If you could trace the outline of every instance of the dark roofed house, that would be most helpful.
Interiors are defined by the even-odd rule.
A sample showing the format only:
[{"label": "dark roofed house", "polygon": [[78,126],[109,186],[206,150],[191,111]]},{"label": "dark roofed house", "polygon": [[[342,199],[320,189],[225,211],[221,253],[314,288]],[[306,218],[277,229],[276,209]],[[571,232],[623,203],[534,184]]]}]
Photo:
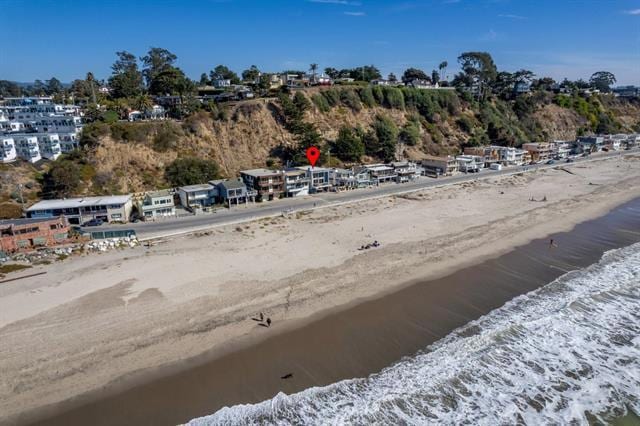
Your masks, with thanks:
[{"label": "dark roofed house", "polygon": [[218,196],[223,203],[227,203],[230,207],[233,204],[247,203],[249,199],[253,199],[255,197],[255,193],[251,192],[250,194],[244,182],[240,178],[235,179],[210,181],[209,184],[216,186],[218,190]]}]

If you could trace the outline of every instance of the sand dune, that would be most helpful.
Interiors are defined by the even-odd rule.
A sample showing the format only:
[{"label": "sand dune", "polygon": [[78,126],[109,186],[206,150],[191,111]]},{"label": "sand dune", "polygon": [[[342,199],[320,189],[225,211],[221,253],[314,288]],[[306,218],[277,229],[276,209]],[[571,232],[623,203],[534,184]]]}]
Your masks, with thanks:
[{"label": "sand dune", "polygon": [[[155,246],[80,257],[38,268],[48,274],[0,285],[0,422],[23,422],[43,413],[42,408],[95,390],[110,391],[144,378],[144,370],[168,365],[209,352],[208,359],[300,323],[312,315],[399,288],[413,279],[440,276],[453,270],[505,252],[532,239],[569,229],[577,223],[603,214],[611,208],[640,195],[640,157],[626,157],[573,166],[570,173],[556,169],[431,190],[279,218],[214,229],[206,233],[178,238]],[[257,329],[250,317],[261,311],[270,316],[279,327]],[[382,243],[382,247],[359,252],[357,248],[376,239]]]}]

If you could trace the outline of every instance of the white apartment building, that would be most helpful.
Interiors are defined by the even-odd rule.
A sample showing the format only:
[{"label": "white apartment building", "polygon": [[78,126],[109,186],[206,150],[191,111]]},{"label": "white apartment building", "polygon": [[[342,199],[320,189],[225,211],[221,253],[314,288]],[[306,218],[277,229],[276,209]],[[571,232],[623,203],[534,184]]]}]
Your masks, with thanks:
[{"label": "white apartment building", "polygon": [[40,151],[38,142],[38,138],[35,136],[24,134],[17,134],[12,136],[14,141],[17,154],[22,159],[31,163],[34,163],[42,159]]},{"label": "white apartment building", "polygon": [[0,136],[0,163],[9,163],[15,161],[17,157],[17,154],[13,138],[5,136]]},{"label": "white apartment building", "polygon": [[37,137],[40,153],[43,159],[56,160],[62,153],[58,134],[52,133],[39,133],[28,135],[31,136]]},{"label": "white apartment building", "polygon": [[73,105],[65,105],[55,104],[50,97],[32,97],[30,98],[5,98],[0,107],[0,133],[13,139],[17,156],[30,162],[35,162],[43,158],[53,160],[57,159],[61,154],[75,150],[79,145],[79,134],[83,125],[79,106]]}]

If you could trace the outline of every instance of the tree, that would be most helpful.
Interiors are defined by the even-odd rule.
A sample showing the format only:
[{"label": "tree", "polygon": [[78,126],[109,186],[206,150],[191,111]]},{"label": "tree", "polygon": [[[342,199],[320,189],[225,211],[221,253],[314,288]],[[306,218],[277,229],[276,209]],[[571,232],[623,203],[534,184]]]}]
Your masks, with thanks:
[{"label": "tree", "polygon": [[130,53],[125,51],[115,52],[118,58],[112,66],[112,74],[109,80],[109,85],[112,90],[112,96],[115,98],[125,98],[134,97],[142,93],[142,88],[143,84],[142,75],[138,68],[136,57]]},{"label": "tree", "polygon": [[309,71],[311,71],[314,84],[316,81],[316,73],[318,69],[318,64],[314,63],[313,62],[310,66]]},{"label": "tree", "polygon": [[149,86],[149,93],[156,95],[163,95],[167,94],[184,96],[183,95],[192,90],[192,84],[181,69],[171,66],[154,75]]},{"label": "tree", "polygon": [[63,92],[64,89],[62,84],[57,78],[53,77],[52,78],[46,81],[46,91],[48,95],[52,95],[57,94]]},{"label": "tree", "polygon": [[439,64],[440,80],[442,80],[446,81],[446,69],[448,66],[448,62],[446,61],[444,61]]},{"label": "tree", "polygon": [[144,66],[142,73],[148,88],[152,85],[154,79],[160,74],[172,68],[178,56],[163,48],[152,47],[144,57],[140,58]]},{"label": "tree", "polygon": [[359,134],[352,128],[348,126],[344,126],[339,129],[337,138],[332,144],[332,150],[339,159],[350,162],[358,162],[365,152],[365,146]]},{"label": "tree", "polygon": [[175,160],[165,169],[165,179],[174,187],[203,183],[214,179],[219,178],[219,166],[213,161],[195,157],[183,157]]},{"label": "tree", "polygon": [[387,78],[389,82],[394,82],[394,83],[398,81],[396,75],[394,73],[390,73]]},{"label": "tree", "polygon": [[340,74],[340,73],[337,69],[330,67],[328,67],[324,69],[324,73],[330,77],[331,79],[335,79],[339,78]]},{"label": "tree", "polygon": [[89,90],[88,90],[91,97],[91,100],[93,104],[97,104],[95,82],[95,78],[92,72],[88,72],[85,79],[87,85]]},{"label": "tree", "polygon": [[373,126],[377,140],[378,148],[377,156],[385,161],[392,161],[395,159],[396,147],[398,136],[398,129],[394,122],[386,116],[378,115]]},{"label": "tree", "polygon": [[149,95],[144,94],[139,96],[135,99],[133,103],[133,107],[138,110],[143,112],[153,107],[153,102]]},{"label": "tree", "polygon": [[251,65],[249,69],[243,71],[242,73],[242,77],[243,81],[245,81],[256,82],[259,78],[261,74],[257,66],[255,65]]},{"label": "tree", "polygon": [[432,72],[431,79],[434,84],[438,83],[440,79],[440,74],[434,69]]},{"label": "tree", "polygon": [[0,97],[17,97],[22,95],[22,91],[19,85],[13,82],[6,80],[0,80]]},{"label": "tree", "polygon": [[210,76],[211,80],[227,79],[231,81],[232,84],[237,84],[241,82],[237,74],[224,65],[217,65],[214,70],[210,72]]},{"label": "tree", "polygon": [[478,95],[478,99],[484,99],[497,76],[497,68],[490,54],[486,52],[464,52],[458,57],[458,61],[462,69],[462,72],[472,84],[477,85]]},{"label": "tree", "polygon": [[403,127],[399,135],[399,140],[403,143],[411,146],[416,145],[420,137],[420,133],[419,124],[414,121],[408,121]]},{"label": "tree", "polygon": [[606,71],[598,71],[591,76],[589,81],[591,85],[602,92],[611,92],[611,87],[616,81],[615,75],[613,73]]},{"label": "tree", "polygon": [[542,78],[533,80],[531,86],[533,90],[539,90],[548,91],[552,89],[552,88],[556,83],[556,82],[553,78],[549,77],[544,77]]},{"label": "tree", "polygon": [[405,84],[410,82],[415,79],[425,80],[429,80],[430,82],[430,79],[425,72],[419,69],[415,68],[409,68],[404,71],[402,78],[402,80]]},{"label": "tree", "polygon": [[205,86],[209,84],[209,79],[206,73],[202,73],[199,81],[200,86]]},{"label": "tree", "polygon": [[61,158],[51,163],[48,171],[43,176],[43,194],[48,198],[61,198],[76,195],[81,187],[82,179],[82,171],[80,165],[73,161],[65,158]]},{"label": "tree", "polygon": [[380,72],[375,66],[371,65],[367,65],[349,70],[344,70],[340,72],[340,75],[343,76],[343,72],[347,72],[349,75],[345,75],[356,80],[369,81],[382,78]]}]

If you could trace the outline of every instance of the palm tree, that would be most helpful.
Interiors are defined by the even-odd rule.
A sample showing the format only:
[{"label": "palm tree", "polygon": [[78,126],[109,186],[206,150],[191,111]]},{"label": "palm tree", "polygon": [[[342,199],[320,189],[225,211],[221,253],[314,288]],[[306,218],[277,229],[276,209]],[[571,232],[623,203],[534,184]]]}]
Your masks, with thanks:
[{"label": "palm tree", "polygon": [[[448,61],[444,61],[439,64],[440,78],[442,81],[446,80],[445,75],[446,77],[446,69],[448,65]],[[443,71],[444,69],[444,73]]]},{"label": "palm tree", "polygon": [[312,73],[313,79],[313,83],[317,82],[316,81],[316,72],[318,68],[318,64],[314,63],[313,62],[310,66],[310,70]]},{"label": "palm tree", "polygon": [[134,107],[138,110],[144,113],[145,111],[150,109],[153,107],[153,103],[149,95],[144,94],[139,96],[135,99]]},{"label": "palm tree", "polygon": [[86,76],[86,80],[88,83],[90,87],[92,99],[92,103],[95,104],[97,103],[96,99],[95,90],[95,78],[92,72],[88,72]]}]

